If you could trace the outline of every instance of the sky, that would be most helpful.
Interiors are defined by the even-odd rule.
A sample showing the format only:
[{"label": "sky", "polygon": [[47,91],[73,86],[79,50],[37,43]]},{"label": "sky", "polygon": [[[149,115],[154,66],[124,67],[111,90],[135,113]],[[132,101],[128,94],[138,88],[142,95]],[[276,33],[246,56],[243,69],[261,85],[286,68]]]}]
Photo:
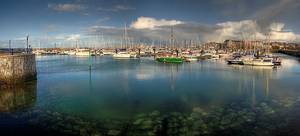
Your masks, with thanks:
[{"label": "sky", "polygon": [[122,40],[125,26],[126,25],[129,39],[133,41],[157,41],[170,39],[171,26],[173,27],[176,40],[192,40],[202,42],[221,42],[227,39],[244,39],[251,40],[258,39],[262,40],[267,39],[279,41],[300,41],[300,0],[0,0],[0,47],[7,47],[8,40],[12,40],[15,45],[22,46],[26,35],[30,35],[30,43],[33,47],[42,46],[51,46],[55,43],[60,45],[69,46],[75,42],[79,41],[99,46],[104,45],[99,43]]}]

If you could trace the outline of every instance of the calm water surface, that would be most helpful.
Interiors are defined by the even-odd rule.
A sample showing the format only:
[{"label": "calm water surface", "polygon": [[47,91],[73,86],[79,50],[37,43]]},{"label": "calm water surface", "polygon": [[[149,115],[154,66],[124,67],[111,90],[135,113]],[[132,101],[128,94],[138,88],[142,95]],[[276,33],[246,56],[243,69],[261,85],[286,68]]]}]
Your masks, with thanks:
[{"label": "calm water surface", "polygon": [[[262,102],[271,101],[280,101],[287,100],[295,102],[300,95],[300,64],[298,60],[292,57],[283,56],[283,64],[279,67],[259,67],[227,65],[225,61],[221,60],[208,60],[191,63],[175,64],[165,64],[153,61],[153,58],[147,58],[124,60],[115,60],[110,57],[94,57],[90,59],[86,57],[64,56],[37,56],[38,81],[34,82],[30,82],[20,87],[8,88],[3,88],[0,94],[0,112],[5,113],[2,118],[7,115],[16,114],[21,114],[30,111],[54,112],[66,116],[72,116],[100,121],[109,119],[114,120],[129,120],[143,113],[150,113],[157,110],[162,115],[174,112],[185,114],[189,114],[199,110],[208,112],[216,107],[225,107],[233,103],[246,103],[252,106],[258,105]],[[30,120],[30,117],[23,120]],[[89,69],[89,64],[93,65]]]}]

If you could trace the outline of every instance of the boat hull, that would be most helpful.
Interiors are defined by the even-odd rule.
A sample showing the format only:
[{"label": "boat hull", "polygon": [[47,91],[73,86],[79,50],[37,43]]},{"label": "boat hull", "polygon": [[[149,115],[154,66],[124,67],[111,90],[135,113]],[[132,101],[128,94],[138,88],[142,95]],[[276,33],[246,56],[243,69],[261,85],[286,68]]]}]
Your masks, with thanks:
[{"label": "boat hull", "polygon": [[157,58],[157,61],[167,63],[182,63],[183,61],[183,59],[181,58],[174,57],[170,57],[164,58],[166,57],[164,57]]},{"label": "boat hull", "polygon": [[132,56],[129,54],[115,54],[114,53],[113,58],[119,59],[123,59],[130,58]]},{"label": "boat hull", "polygon": [[185,61],[188,62],[198,61],[198,59],[196,58],[185,58]]},{"label": "boat hull", "polygon": [[78,52],[74,55],[79,56],[90,56],[92,55],[88,52]]},{"label": "boat hull", "polygon": [[248,61],[243,61],[244,66],[245,65],[258,66],[274,66],[274,64],[272,61],[266,62],[262,61],[264,60],[246,60]]},{"label": "boat hull", "polygon": [[237,60],[228,60],[227,63],[230,64],[243,65],[243,61]]}]

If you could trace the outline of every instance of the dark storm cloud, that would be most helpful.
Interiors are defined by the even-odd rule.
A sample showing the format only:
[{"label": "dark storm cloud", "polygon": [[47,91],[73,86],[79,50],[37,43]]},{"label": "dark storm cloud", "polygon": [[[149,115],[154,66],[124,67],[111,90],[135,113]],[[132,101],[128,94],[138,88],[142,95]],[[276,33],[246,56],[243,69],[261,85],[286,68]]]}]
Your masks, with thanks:
[{"label": "dark storm cloud", "polygon": [[299,13],[295,12],[292,13],[288,11],[292,11],[300,7],[300,1],[298,0],[274,0],[273,3],[269,3],[271,4],[257,11],[254,15],[254,19],[256,19],[258,23],[264,31],[268,31],[263,29],[267,28],[265,27],[269,25],[280,18],[281,16],[286,15],[284,16],[289,16],[289,14],[297,14]]},{"label": "dark storm cloud", "polygon": [[[174,34],[176,40],[190,40],[194,39],[203,40],[207,40],[204,38],[208,38],[207,34],[214,34],[217,30],[222,28],[219,26],[214,26],[196,23],[183,23],[185,24],[181,24],[175,25],[173,26]],[[128,35],[129,37],[133,37],[134,39],[151,40],[164,40],[166,41],[170,39],[171,31],[171,26],[159,26],[161,27],[157,27],[155,30],[147,29],[138,29],[130,27],[131,28],[127,28]],[[120,28],[103,26],[93,26],[86,29],[84,30],[85,34],[90,35],[98,35],[103,33],[104,34],[113,38],[123,38],[124,30],[124,28]]]},{"label": "dark storm cloud", "polygon": [[[227,39],[251,39],[264,40],[266,37],[266,33],[260,29],[259,25],[256,21],[250,20],[234,21],[230,21],[219,23],[212,25],[203,24],[199,23],[191,22],[175,21],[180,22],[179,24],[169,25],[175,22],[172,20],[158,19],[147,17],[141,17],[133,22],[130,28],[128,28],[128,36],[133,39],[150,40],[161,40],[166,41],[170,40],[171,30],[173,26],[174,33],[174,37],[177,41],[192,40],[200,42],[206,42],[213,41],[222,42]],[[112,38],[117,39],[122,39],[124,32],[124,28],[118,27],[93,26],[85,29],[84,33],[88,35],[98,35],[101,33]],[[284,32],[284,24],[280,23],[273,23],[268,27],[271,35],[272,40],[294,40],[300,36],[292,32]],[[157,24],[166,24],[160,26]],[[149,22],[150,19],[153,22]]]}]

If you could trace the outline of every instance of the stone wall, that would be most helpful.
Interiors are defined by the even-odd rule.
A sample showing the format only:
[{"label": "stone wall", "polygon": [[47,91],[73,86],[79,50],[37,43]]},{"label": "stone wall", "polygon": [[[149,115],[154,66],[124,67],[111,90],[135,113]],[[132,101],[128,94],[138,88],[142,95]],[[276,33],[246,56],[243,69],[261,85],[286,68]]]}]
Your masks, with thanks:
[{"label": "stone wall", "polygon": [[13,55],[6,55],[0,56],[0,84],[14,84],[21,83],[25,81],[34,80],[36,80],[36,64],[35,55],[33,54],[17,54]]}]

